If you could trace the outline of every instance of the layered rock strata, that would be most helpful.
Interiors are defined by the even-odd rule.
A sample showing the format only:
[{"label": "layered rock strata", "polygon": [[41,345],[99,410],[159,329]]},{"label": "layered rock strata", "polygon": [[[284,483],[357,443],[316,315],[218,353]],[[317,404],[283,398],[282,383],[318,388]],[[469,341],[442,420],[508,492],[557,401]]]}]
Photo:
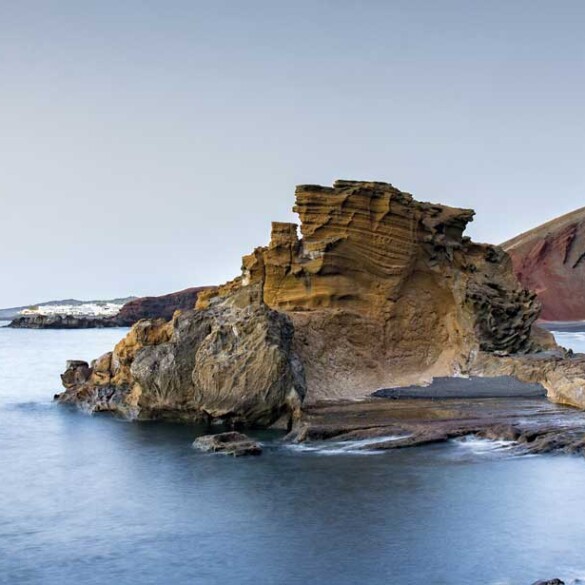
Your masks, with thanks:
[{"label": "layered rock strata", "polygon": [[505,242],[502,246],[511,256],[515,273],[522,284],[527,288],[536,292],[543,306],[541,318],[550,321],[576,321],[585,320],[585,207],[555,219]]},{"label": "layered rock strata", "polygon": [[510,259],[499,247],[475,244],[462,234],[474,211],[418,202],[410,195],[384,183],[337,181],[333,188],[305,185],[297,188],[295,210],[301,218],[300,239],[295,224],[273,223],[270,244],[243,258],[243,276],[222,287],[200,294],[198,307],[248,286],[261,286],[263,301],[270,307],[289,314],[295,326],[295,347],[305,366],[309,402],[367,396],[373,389],[424,382],[436,376],[449,376],[466,370],[479,351],[501,354],[528,353],[552,345],[550,338],[533,327],[540,308],[534,294],[522,288],[512,273]]},{"label": "layered rock strata", "polygon": [[462,234],[474,211],[415,201],[412,196],[384,183],[337,181],[332,188],[307,185],[297,187],[295,210],[301,219],[300,237],[295,224],[273,223],[270,243],[243,258],[241,276],[222,286],[200,292],[195,310],[178,314],[169,322],[145,321],[138,323],[111,355],[95,363],[84,383],[70,385],[58,400],[148,418],[167,412],[180,412],[253,424],[268,425],[285,413],[290,420],[298,415],[300,402],[304,397],[306,405],[350,399],[364,399],[377,389],[426,383],[439,376],[468,375],[511,375],[525,382],[543,385],[554,399],[559,398],[556,382],[563,379],[562,402],[585,405],[579,394],[581,364],[566,361],[550,334],[534,325],[541,309],[535,294],[524,289],[513,274],[510,258],[500,247],[474,243]]},{"label": "layered rock strata", "polygon": [[[410,399],[389,400],[379,399],[348,403],[331,403],[305,407],[302,420],[287,437],[287,441],[313,443],[312,449],[338,448],[344,444],[353,450],[375,451],[401,449],[455,440],[465,441],[472,437],[491,441],[506,442],[505,448],[511,454],[518,455],[552,453],[565,453],[585,456],[585,418],[581,411],[554,404],[542,398],[504,398],[500,397],[476,399],[470,397],[443,399]],[[497,442],[492,448],[498,449]],[[489,449],[489,442],[484,445]]]}]

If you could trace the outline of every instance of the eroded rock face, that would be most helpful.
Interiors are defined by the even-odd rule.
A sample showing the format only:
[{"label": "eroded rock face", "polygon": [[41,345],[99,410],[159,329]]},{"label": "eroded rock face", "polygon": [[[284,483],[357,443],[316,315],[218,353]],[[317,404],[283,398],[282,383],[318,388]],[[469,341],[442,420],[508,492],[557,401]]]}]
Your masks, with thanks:
[{"label": "eroded rock face", "polygon": [[228,296],[247,286],[261,286],[263,301],[270,307],[289,314],[295,326],[295,349],[305,365],[309,402],[367,396],[375,388],[409,384],[465,371],[472,356],[481,350],[503,354],[526,353],[554,343],[546,334],[535,335],[534,323],[540,310],[535,295],[522,288],[512,273],[509,257],[498,247],[475,244],[462,234],[474,211],[415,201],[412,196],[384,183],[337,181],[332,188],[306,185],[297,188],[295,209],[301,218],[300,239],[295,224],[273,223],[270,244],[243,258],[243,276],[221,287],[201,294],[197,306],[206,307],[214,296]]},{"label": "eroded rock face", "polygon": [[89,411],[110,411],[132,418],[149,418],[222,419],[233,424],[268,426],[286,414],[291,420],[298,415],[305,390],[303,367],[292,349],[293,327],[290,318],[254,301],[243,307],[237,307],[229,300],[204,311],[187,311],[177,314],[171,322],[141,320],[112,352],[94,361],[89,369],[86,363],[74,362],[63,376],[66,391],[57,397],[60,402],[76,404]]},{"label": "eroded rock face", "polygon": [[[199,292],[196,309],[175,315],[171,322],[140,321],[108,357],[93,365],[89,381],[67,389],[59,400],[89,402],[94,398],[96,407],[153,419],[169,413],[225,419],[246,424],[268,425],[284,414],[297,416],[303,397],[306,404],[365,398],[377,389],[425,383],[438,376],[467,375],[518,375],[520,380],[543,385],[555,400],[561,396],[557,380],[563,380],[562,401],[585,406],[577,362],[567,362],[550,334],[534,325],[541,309],[535,294],[524,289],[513,274],[510,258],[500,247],[473,243],[462,235],[473,211],[420,202],[386,183],[337,181],[332,188],[305,185],[297,188],[295,209],[301,218],[300,238],[295,224],[274,223],[270,243],[242,259],[242,275],[227,284]],[[529,360],[546,349],[558,352],[545,360]]]},{"label": "eroded rock face", "polygon": [[553,321],[573,321],[585,319],[585,240],[585,207],[544,224],[502,244],[503,248],[510,254],[516,275],[525,287],[536,292],[542,304],[542,319]]}]

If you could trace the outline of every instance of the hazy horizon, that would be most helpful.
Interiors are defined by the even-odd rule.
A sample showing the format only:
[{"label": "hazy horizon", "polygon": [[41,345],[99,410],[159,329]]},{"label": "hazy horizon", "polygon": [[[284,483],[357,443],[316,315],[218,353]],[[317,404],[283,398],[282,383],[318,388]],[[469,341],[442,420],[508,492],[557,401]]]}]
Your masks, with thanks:
[{"label": "hazy horizon", "polygon": [[271,221],[293,221],[294,185],[312,183],[330,185],[336,178],[387,181],[423,200],[476,209],[477,214],[467,233],[476,240],[498,243],[584,205],[585,175],[582,171],[584,148],[585,38],[581,32],[585,4],[570,0],[561,4],[539,1],[472,3],[461,1],[298,1],[294,3],[217,1],[105,2],[21,2],[0,6],[1,137],[0,234],[0,308],[64,298],[92,299],[162,294],[192,286],[221,283],[239,274],[241,256],[268,242]]}]

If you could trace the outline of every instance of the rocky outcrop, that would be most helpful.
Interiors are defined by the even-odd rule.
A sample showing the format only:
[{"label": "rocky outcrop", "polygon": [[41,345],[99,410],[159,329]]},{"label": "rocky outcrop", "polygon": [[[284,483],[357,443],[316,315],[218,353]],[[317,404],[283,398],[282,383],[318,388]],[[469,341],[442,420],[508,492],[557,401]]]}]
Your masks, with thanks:
[{"label": "rocky outcrop", "polygon": [[475,398],[471,395],[459,398],[432,398],[412,400],[389,400],[379,399],[356,402],[330,403],[304,407],[303,420],[287,435],[286,441],[311,444],[310,449],[350,449],[354,451],[376,451],[402,449],[455,440],[466,442],[471,439],[484,439],[486,449],[490,449],[489,441],[495,441],[491,448],[504,450],[513,455],[525,455],[549,453],[561,453],[585,456],[585,418],[581,411],[552,403],[541,397],[515,397]]},{"label": "rocky outcrop", "polygon": [[553,220],[505,242],[502,246],[511,256],[515,273],[523,286],[536,292],[542,304],[541,319],[551,321],[570,321],[585,320],[585,241],[585,207]]},{"label": "rocky outcrop", "polygon": [[509,354],[530,352],[552,344],[546,334],[536,335],[533,325],[540,310],[535,295],[522,288],[512,273],[509,257],[498,247],[475,244],[462,234],[474,211],[415,201],[412,196],[384,183],[337,181],[333,188],[305,185],[297,188],[295,209],[301,218],[300,239],[295,224],[273,223],[270,244],[243,258],[243,275],[233,282],[201,294],[197,306],[204,307],[215,297],[230,296],[237,290],[254,285],[261,286],[263,301],[270,307],[289,314],[295,326],[295,347],[305,367],[309,402],[366,397],[373,389],[425,382],[436,376],[448,376],[468,369],[471,358],[481,351]]},{"label": "rocky outcrop", "polygon": [[297,416],[302,398],[307,406],[330,401],[366,399],[377,389],[427,383],[439,376],[468,375],[513,376],[526,383],[542,385],[555,400],[560,398],[558,382],[563,381],[562,402],[584,406],[580,362],[568,362],[550,334],[534,325],[541,309],[535,294],[524,289],[513,274],[510,258],[500,247],[474,243],[462,234],[474,211],[415,201],[412,196],[384,183],[337,181],[332,188],[307,185],[297,187],[295,209],[301,218],[300,237],[295,224],[273,223],[270,243],[242,259],[242,275],[227,284],[200,292],[195,310],[176,314],[171,321],[140,321],[107,359],[92,366],[89,379],[66,390],[59,400],[146,418],[156,418],[168,413],[226,419],[236,424],[267,425],[286,415],[290,421]]},{"label": "rocky outcrop", "polygon": [[261,445],[246,435],[235,431],[230,432],[226,432],[213,435],[206,435],[198,437],[192,444],[193,448],[206,453],[219,453],[236,457],[254,455],[259,455],[263,452]]},{"label": "rocky outcrop", "polygon": [[23,329],[74,329],[115,327],[121,326],[113,317],[83,316],[78,316],[58,314],[45,315],[41,314],[37,315],[21,315],[13,319],[8,326],[12,328]]},{"label": "rocky outcrop", "polygon": [[290,425],[299,414],[301,403],[306,391],[303,368],[292,347],[293,327],[288,316],[271,310],[264,305],[252,302],[244,306],[238,306],[229,300],[206,310],[180,312],[169,322],[158,320],[141,320],[112,352],[91,363],[71,362],[63,378],[66,391],[57,397],[60,402],[74,404],[89,412],[108,411],[132,418],[180,418],[205,420],[220,419],[232,425],[254,425],[267,426],[286,415]]}]

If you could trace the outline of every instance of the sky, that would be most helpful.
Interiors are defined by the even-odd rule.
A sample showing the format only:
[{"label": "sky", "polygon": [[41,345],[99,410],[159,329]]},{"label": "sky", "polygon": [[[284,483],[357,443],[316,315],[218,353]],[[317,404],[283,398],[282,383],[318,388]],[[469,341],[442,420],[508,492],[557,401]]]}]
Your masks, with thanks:
[{"label": "sky", "polygon": [[293,221],[294,185],[306,183],[331,184],[336,178],[387,181],[423,200],[476,209],[477,214],[467,233],[475,239],[497,243],[585,204],[585,5],[582,1],[494,0],[487,2],[444,0],[156,0],[0,1],[0,308],[63,298],[94,299],[165,293],[191,286],[221,283],[239,274],[241,256],[269,241],[270,221]]}]

